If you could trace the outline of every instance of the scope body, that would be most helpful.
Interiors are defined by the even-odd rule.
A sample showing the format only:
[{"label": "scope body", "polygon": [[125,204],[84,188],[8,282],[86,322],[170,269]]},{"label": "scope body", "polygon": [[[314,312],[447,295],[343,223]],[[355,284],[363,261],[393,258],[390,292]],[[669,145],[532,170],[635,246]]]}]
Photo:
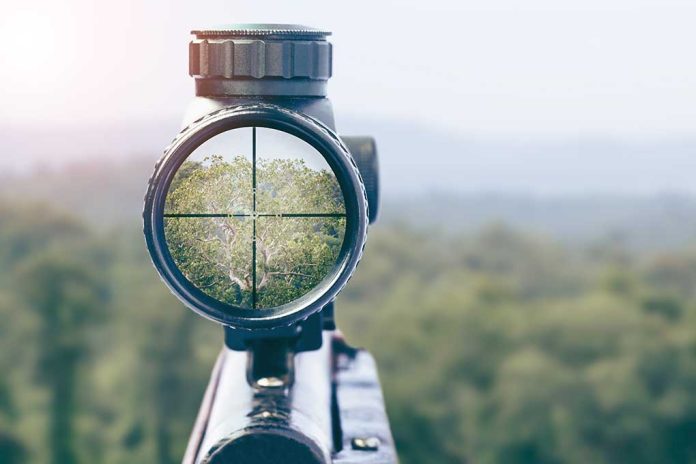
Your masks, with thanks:
[{"label": "scope body", "polygon": [[[283,338],[294,339],[293,351],[317,350],[322,344],[321,330],[334,328],[333,299],[346,284],[362,255],[368,224],[377,218],[379,191],[377,157],[374,140],[369,137],[339,137],[336,133],[332,104],[326,95],[326,83],[331,74],[331,44],[325,39],[329,33],[299,26],[275,25],[235,25],[226,28],[194,31],[196,37],[190,47],[190,73],[196,80],[196,95],[186,111],[182,130],[165,152],[150,182],[144,214],[146,239],[156,268],[167,285],[189,308],[224,325],[227,347],[244,351],[252,341]],[[317,218],[313,227],[335,231],[324,237],[327,244],[332,240],[343,245],[321,262],[305,253],[303,266],[325,267],[325,271],[292,297],[274,300],[276,307],[249,312],[263,305],[258,295],[271,274],[309,277],[304,268],[266,270],[270,255],[278,254],[263,249],[265,230],[257,231],[257,222],[291,216]],[[289,169],[287,176],[322,162],[325,167],[315,172],[315,182],[322,183],[322,177],[333,177],[335,188],[342,191],[331,206],[304,206],[310,210],[268,209],[275,196],[317,197],[330,192],[324,187],[293,194],[291,186],[273,185],[263,175],[266,164],[257,161],[257,145],[285,133],[283,141],[292,153],[299,139],[315,149],[313,161],[282,165],[284,146],[275,146],[281,153],[275,167],[278,174]],[[223,207],[206,209],[205,201],[215,201],[200,182],[192,188],[190,180],[203,171],[238,165],[227,176],[238,177],[243,168],[234,154],[244,151],[244,146],[235,146],[235,139],[227,137],[227,159],[208,157],[191,162],[197,151],[229,133],[240,133],[246,127],[253,127],[253,155],[250,163],[253,174],[253,185],[230,184],[233,190],[252,190],[253,210],[236,193],[228,192]],[[238,291],[233,295],[210,280],[221,279],[220,272],[209,272],[201,277],[200,262],[214,263],[209,249],[181,258],[181,249],[195,247],[189,235],[198,233],[197,241],[215,241],[213,235],[249,233],[241,222],[231,223],[233,218],[249,217],[253,220],[252,267],[225,269]],[[215,231],[200,225],[196,231],[182,225],[184,216],[191,221],[218,221]],[[189,200],[182,206],[179,192],[199,188],[197,203]],[[299,278],[285,282],[292,287],[302,283]],[[266,258],[260,268],[257,250]],[[171,229],[178,229],[174,240],[167,234]],[[172,252],[172,241],[180,256]],[[307,148],[299,156],[308,157]],[[270,134],[264,127],[277,129]],[[329,216],[339,220],[330,224]]]},{"label": "scope body", "polygon": [[[308,116],[322,123],[328,128],[335,131],[334,113],[330,99],[326,96],[244,95],[196,95],[186,110],[182,125],[184,130],[209,115],[222,111],[238,108],[251,107],[261,104],[285,109],[291,112]],[[270,327],[258,327],[251,331],[246,328],[240,329],[231,325],[225,325],[225,341],[228,348],[239,351],[247,351],[249,341],[289,337],[298,339],[293,348],[294,352],[318,349],[322,343],[321,330],[335,328],[333,313],[333,301],[327,301],[320,310],[295,323]],[[356,163],[362,178],[368,179],[370,188],[366,193],[369,205],[368,218],[371,223],[377,218],[379,185],[378,187],[377,155],[374,140],[370,137],[354,137],[340,137],[341,142],[346,145]]]}]

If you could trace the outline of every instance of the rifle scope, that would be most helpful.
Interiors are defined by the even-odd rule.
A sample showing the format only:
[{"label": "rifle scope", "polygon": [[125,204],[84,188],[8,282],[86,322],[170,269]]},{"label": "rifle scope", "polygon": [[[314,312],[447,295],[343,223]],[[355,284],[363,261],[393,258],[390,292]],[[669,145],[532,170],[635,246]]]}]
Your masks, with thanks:
[{"label": "rifle scope", "polygon": [[377,180],[375,144],[368,138],[340,138],[334,131],[332,110],[325,94],[327,81],[331,74],[331,45],[326,39],[329,33],[301,26],[273,25],[238,25],[212,30],[197,30],[190,46],[190,74],[196,78],[196,96],[186,126],[165,151],[149,183],[144,208],[144,234],[155,267],[171,291],[191,309],[234,330],[271,330],[298,325],[330,304],[354,272],[362,254],[369,219],[376,214]]}]

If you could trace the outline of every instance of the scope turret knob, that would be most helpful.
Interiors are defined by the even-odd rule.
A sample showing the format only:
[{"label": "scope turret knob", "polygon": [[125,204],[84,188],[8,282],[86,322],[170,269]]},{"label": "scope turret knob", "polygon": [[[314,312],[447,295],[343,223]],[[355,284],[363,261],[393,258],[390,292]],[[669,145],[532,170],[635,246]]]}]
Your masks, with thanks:
[{"label": "scope turret knob", "polygon": [[[288,81],[304,81],[310,85],[301,86],[302,92],[319,95],[324,95],[324,83],[331,77],[332,67],[332,45],[327,40],[329,32],[297,25],[246,25],[240,24],[214,29],[203,29],[191,31],[196,37],[190,42],[189,57],[189,74],[197,79],[199,95],[248,94],[257,93],[259,79],[265,81],[262,90],[273,94],[275,87],[267,81],[278,81],[281,86]],[[287,84],[282,89],[287,92]]]}]

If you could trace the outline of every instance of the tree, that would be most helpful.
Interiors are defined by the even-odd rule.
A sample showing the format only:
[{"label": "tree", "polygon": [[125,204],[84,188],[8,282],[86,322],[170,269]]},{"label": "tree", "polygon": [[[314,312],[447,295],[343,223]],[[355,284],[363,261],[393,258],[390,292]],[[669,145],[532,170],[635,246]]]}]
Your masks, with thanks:
[{"label": "tree", "polygon": [[10,434],[5,432],[0,428],[0,462],[7,464],[19,464],[25,462],[28,454],[25,447],[17,438]]},{"label": "tree", "polygon": [[[172,184],[167,199],[166,212],[181,215],[200,213],[218,215],[214,217],[167,217],[165,225],[165,233],[170,252],[183,274],[199,288],[216,299],[251,309],[254,289],[257,294],[257,307],[271,307],[290,302],[312,289],[330,272],[338,257],[345,232],[344,204],[340,188],[334,175],[326,170],[314,170],[299,159],[281,159],[259,160],[256,165],[257,190],[254,196],[252,163],[244,157],[235,157],[229,162],[218,156],[213,156],[200,163],[183,165]],[[332,214],[334,217],[284,217],[288,214]]]},{"label": "tree", "polygon": [[10,396],[9,388],[3,383],[3,379],[0,379],[0,461],[4,464],[19,464],[27,460],[27,452],[26,448],[21,440],[11,432],[6,430],[5,420],[2,420],[7,416],[12,417],[16,415],[15,407]]},{"label": "tree", "polygon": [[70,464],[78,462],[75,440],[75,420],[77,413],[76,396],[79,364],[87,351],[86,336],[89,326],[97,320],[106,302],[107,293],[105,284],[100,277],[99,269],[94,263],[80,257],[80,253],[66,246],[66,250],[56,251],[52,250],[40,253],[26,261],[17,272],[17,282],[28,307],[37,314],[40,325],[37,341],[40,345],[37,369],[38,378],[48,387],[50,394],[49,431],[50,461],[56,464]]}]

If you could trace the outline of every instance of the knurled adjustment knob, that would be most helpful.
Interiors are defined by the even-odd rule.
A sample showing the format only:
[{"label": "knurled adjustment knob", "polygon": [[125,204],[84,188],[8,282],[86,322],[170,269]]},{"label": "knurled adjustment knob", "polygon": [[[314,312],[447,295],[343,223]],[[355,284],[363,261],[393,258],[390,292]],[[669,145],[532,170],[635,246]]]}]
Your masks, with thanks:
[{"label": "knurled adjustment knob", "polygon": [[236,80],[265,79],[279,80],[295,79],[325,81],[331,77],[332,63],[332,45],[326,40],[330,32],[297,25],[263,24],[237,24],[214,29],[204,29],[192,31],[196,38],[190,42],[190,75],[198,79]]}]

